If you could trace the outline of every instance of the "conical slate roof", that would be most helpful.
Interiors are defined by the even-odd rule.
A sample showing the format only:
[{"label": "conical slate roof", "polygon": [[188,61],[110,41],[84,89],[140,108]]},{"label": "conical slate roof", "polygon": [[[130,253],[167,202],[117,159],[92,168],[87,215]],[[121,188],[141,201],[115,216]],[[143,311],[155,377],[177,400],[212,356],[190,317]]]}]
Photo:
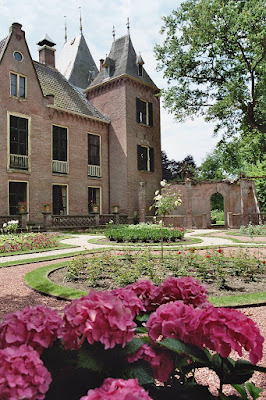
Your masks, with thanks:
[{"label": "conical slate roof", "polygon": [[135,51],[131,41],[130,35],[126,35],[118,39],[113,42],[111,50],[108,56],[105,61],[109,60],[109,77],[106,76],[105,68],[102,69],[94,80],[90,83],[89,89],[122,75],[126,74],[135,78],[142,82],[154,86],[156,89],[157,87],[143,67],[143,76],[138,76],[138,58]]},{"label": "conical slate roof", "polygon": [[56,67],[65,77],[71,84],[77,87],[84,89],[88,87],[92,77],[97,75],[98,70],[82,33],[65,43],[57,59],[56,63]]}]

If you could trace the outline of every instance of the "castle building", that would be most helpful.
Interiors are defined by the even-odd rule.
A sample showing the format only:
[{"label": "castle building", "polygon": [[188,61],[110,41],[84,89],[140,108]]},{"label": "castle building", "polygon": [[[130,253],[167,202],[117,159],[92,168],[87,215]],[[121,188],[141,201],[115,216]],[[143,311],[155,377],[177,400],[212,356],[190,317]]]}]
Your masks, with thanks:
[{"label": "castle building", "polygon": [[13,23],[6,38],[0,41],[0,80],[1,84],[0,101],[0,215],[13,215],[17,213],[18,202],[25,200],[30,221],[42,221],[42,202],[52,203],[53,215],[86,215],[92,211],[93,204],[98,204],[103,215],[112,212],[112,204],[119,203],[121,212],[132,218],[135,212],[149,215],[149,207],[152,203],[155,190],[159,187],[161,176],[160,116],[159,90],[143,67],[144,62],[141,56],[136,54],[129,34],[114,41],[109,54],[104,60],[100,60],[99,71],[94,61],[82,33],[73,39],[65,43],[58,57],[55,56],[55,42],[46,34],[39,42],[39,62],[32,60],[21,24]]}]

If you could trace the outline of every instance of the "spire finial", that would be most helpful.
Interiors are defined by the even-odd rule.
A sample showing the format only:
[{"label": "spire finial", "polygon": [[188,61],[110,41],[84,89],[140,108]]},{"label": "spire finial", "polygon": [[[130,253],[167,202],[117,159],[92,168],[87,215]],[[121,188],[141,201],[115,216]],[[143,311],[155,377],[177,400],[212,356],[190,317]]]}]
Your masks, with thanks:
[{"label": "spire finial", "polygon": [[67,41],[67,19],[66,21],[67,16],[64,16],[65,20],[65,44]]},{"label": "spire finial", "polygon": [[127,19],[127,24],[126,24],[128,32],[128,35],[130,33],[130,29],[129,16]]},{"label": "spire finial", "polygon": [[113,31],[112,32],[114,42],[115,40],[115,27],[113,24]]},{"label": "spire finial", "polygon": [[81,11],[81,7],[79,7],[80,13],[80,31],[82,35],[82,20]]}]

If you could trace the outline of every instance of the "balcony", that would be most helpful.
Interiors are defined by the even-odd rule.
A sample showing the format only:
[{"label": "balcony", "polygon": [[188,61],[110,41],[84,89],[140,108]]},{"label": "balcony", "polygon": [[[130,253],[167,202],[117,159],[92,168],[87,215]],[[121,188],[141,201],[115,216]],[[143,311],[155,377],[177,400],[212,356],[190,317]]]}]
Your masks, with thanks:
[{"label": "balcony", "polygon": [[10,155],[10,168],[21,169],[28,170],[29,158],[27,155],[11,154]]},{"label": "balcony", "polygon": [[93,177],[99,177],[97,178],[101,177],[101,167],[97,165],[88,165],[88,176]]},{"label": "balcony", "polygon": [[52,172],[55,173],[64,174],[68,174],[68,162],[66,161],[53,160],[52,163]]}]

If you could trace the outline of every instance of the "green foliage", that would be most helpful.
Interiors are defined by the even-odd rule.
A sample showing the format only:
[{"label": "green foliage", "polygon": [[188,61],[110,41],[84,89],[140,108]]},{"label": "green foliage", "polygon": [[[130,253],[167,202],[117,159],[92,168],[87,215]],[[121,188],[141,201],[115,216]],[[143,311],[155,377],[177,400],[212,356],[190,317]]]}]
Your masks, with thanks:
[{"label": "green foliage", "polygon": [[177,229],[163,227],[161,231],[161,226],[158,224],[151,224],[141,223],[136,225],[113,227],[105,231],[105,235],[108,239],[112,241],[123,242],[151,242],[158,243],[162,237],[164,241],[175,241],[182,240],[184,236],[185,232],[183,229],[175,228]]},{"label": "green foliage", "polygon": [[210,250],[207,255],[202,255],[193,249],[186,251],[178,251],[176,255],[172,256],[169,255],[165,256],[163,265],[160,258],[152,253],[150,249],[138,252],[132,252],[116,253],[108,251],[101,253],[101,255],[96,254],[89,258],[81,256],[76,257],[68,266],[65,279],[74,280],[78,279],[86,281],[92,287],[104,289],[111,289],[121,286],[125,286],[136,281],[138,279],[149,279],[156,284],[160,283],[169,276],[173,276],[177,277],[190,275],[208,283],[215,283],[220,288],[224,288],[233,276],[242,277],[248,282],[256,281],[260,274],[265,274],[265,267],[258,253],[258,257],[250,255],[240,251],[239,253],[228,257],[224,256],[222,250]]},{"label": "green foliage", "polygon": [[158,68],[164,70],[164,76],[172,86],[163,92],[166,107],[181,121],[190,116],[199,115],[205,115],[206,120],[214,120],[216,124],[216,131],[222,128],[226,135],[233,135],[240,131],[246,131],[256,133],[265,131],[266,110],[265,73],[266,68],[265,53],[266,12],[264,0],[235,1],[227,0],[185,0],[170,16],[164,17],[164,25],[161,32],[166,36],[163,45],[157,45],[155,51],[158,62]]},{"label": "green foliage", "polygon": [[264,224],[256,225],[252,225],[250,222],[248,226],[241,226],[240,229],[240,233],[245,235],[254,236],[262,236],[266,235],[266,225]]}]

